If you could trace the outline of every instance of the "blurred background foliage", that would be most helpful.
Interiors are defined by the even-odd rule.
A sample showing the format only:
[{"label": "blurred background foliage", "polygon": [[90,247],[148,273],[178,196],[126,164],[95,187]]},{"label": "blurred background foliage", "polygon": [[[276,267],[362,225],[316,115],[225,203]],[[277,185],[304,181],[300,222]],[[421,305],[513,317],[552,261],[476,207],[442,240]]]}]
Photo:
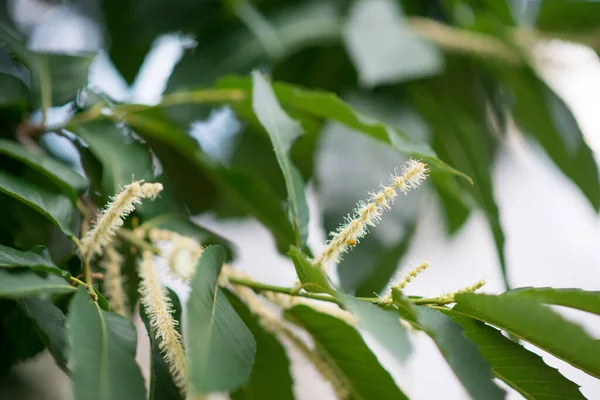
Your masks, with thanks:
[{"label": "blurred background foliage", "polygon": [[[45,1],[38,4],[49,9],[62,8],[86,17],[101,33],[99,39],[88,44],[84,53],[38,50],[26,45],[32,26],[15,19],[21,2],[0,1],[0,136],[26,141],[52,131],[70,139],[80,153],[82,166],[91,183],[90,199],[100,207],[117,188],[134,178],[166,181],[168,190],[158,203],[143,207],[139,214],[145,220],[161,214],[214,212],[220,217],[256,216],[271,231],[281,252],[295,242],[293,229],[279,211],[287,198],[285,184],[268,136],[254,114],[249,100],[230,99],[232,113],[225,108],[229,99],[219,99],[211,106],[193,101],[132,110],[125,118],[129,128],[110,121],[94,121],[56,130],[50,122],[51,107],[67,106],[70,117],[99,105],[118,108],[120,102],[85,86],[94,51],[104,49],[126,83],[134,86],[144,61],[161,35],[175,34],[185,51],[166,82],[165,96],[209,88],[234,89],[246,95],[251,91],[250,72],[258,69],[271,75],[279,100],[290,116],[299,121],[304,133],[293,145],[290,156],[306,182],[311,182],[320,204],[324,230],[333,231],[352,207],[410,155],[436,155],[446,164],[468,176],[450,173],[446,166],[434,165],[431,188],[441,203],[448,235],[457,233],[475,208],[486,216],[503,270],[511,267],[504,260],[504,236],[491,177],[494,156],[505,137],[508,125],[514,123],[528,140],[536,142],[597,211],[600,206],[600,189],[597,165],[570,110],[537,74],[533,54],[536,44],[552,38],[578,41],[600,50],[600,1],[444,0],[254,0],[163,0]],[[417,193],[406,201],[339,266],[341,284],[346,291],[365,296],[382,290],[408,246],[424,195]],[[26,228],[34,213],[9,196],[1,196],[1,243],[26,249],[44,237],[54,258],[69,254],[57,228],[43,219],[35,233]],[[34,168],[16,162],[0,149],[3,168],[16,175],[31,176],[31,183],[47,186],[48,198],[57,207],[55,218],[69,220],[56,196],[60,189],[41,178]],[[196,124],[219,117],[224,123],[219,132]],[[60,158],[60,151],[43,140],[41,144]],[[359,115],[338,101],[343,98]]]}]

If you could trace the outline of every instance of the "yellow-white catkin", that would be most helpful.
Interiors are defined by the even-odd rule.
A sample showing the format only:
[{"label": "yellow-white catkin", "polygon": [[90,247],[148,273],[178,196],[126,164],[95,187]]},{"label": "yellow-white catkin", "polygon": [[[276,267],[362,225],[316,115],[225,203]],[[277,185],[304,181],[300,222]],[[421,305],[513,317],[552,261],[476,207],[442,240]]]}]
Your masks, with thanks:
[{"label": "yellow-white catkin", "polygon": [[418,187],[427,178],[429,170],[424,162],[411,159],[403,165],[401,173],[396,173],[391,176],[390,185],[382,187],[380,191],[372,193],[368,202],[359,202],[352,215],[348,215],[344,224],[335,231],[330,233],[331,238],[323,252],[313,262],[325,268],[331,263],[338,263],[341,259],[342,255],[359,242],[359,240],[367,234],[369,226],[374,226],[380,222],[383,212],[390,209],[398,194],[396,190],[400,190],[403,194],[407,194],[410,190]]},{"label": "yellow-white catkin", "polygon": [[191,280],[195,272],[198,261],[203,251],[203,247],[194,239],[171,231],[159,229],[152,229],[149,233],[149,237],[156,246],[162,242],[169,242],[169,246],[161,251],[161,255],[167,260],[167,264],[172,273],[179,278],[187,281]]},{"label": "yellow-white catkin", "polygon": [[425,261],[407,273],[404,278],[397,283],[391,285],[391,288],[396,288],[400,290],[404,290],[409,283],[418,275],[430,266],[429,262]]},{"label": "yellow-white catkin", "polygon": [[[308,359],[323,378],[331,383],[332,387],[336,394],[338,399],[347,399],[351,393],[342,375],[337,369],[334,362],[326,359],[324,354],[316,350],[312,350],[301,340],[270,310],[266,306],[259,298],[252,289],[244,286],[232,284],[232,290],[248,307],[252,314],[256,315],[259,322],[263,328],[270,333],[283,336],[291,342],[295,348],[299,351]],[[223,266],[221,277],[224,284],[228,276],[233,276],[247,278],[245,274],[234,270],[228,266]]]},{"label": "yellow-white catkin", "polygon": [[113,246],[108,246],[105,251],[105,255],[103,260],[102,265],[105,270],[104,279],[104,287],[106,291],[107,299],[111,308],[114,312],[127,317],[128,316],[127,305],[127,299],[124,292],[123,281],[121,273],[121,267],[123,264],[123,258]]},{"label": "yellow-white catkin", "polygon": [[135,208],[135,204],[140,204],[142,198],[148,198],[152,199],[156,198],[163,188],[162,184],[158,183],[145,183],[138,181],[125,186],[122,192],[114,196],[104,209],[98,216],[95,224],[86,234],[81,240],[80,254],[82,255],[83,259],[88,261],[92,258],[94,254],[101,254],[103,248],[109,244],[113,237],[117,229],[123,225],[123,219],[129,215]]},{"label": "yellow-white catkin", "polygon": [[141,302],[147,315],[148,315],[152,334],[159,343],[159,348],[168,366],[174,382],[181,391],[185,394],[187,388],[188,372],[188,365],[181,334],[176,329],[178,323],[172,316],[172,305],[168,297],[168,292],[159,282],[156,272],[153,258],[153,254],[149,251],[144,251],[139,266],[139,274],[141,279],[139,292],[141,296]]},{"label": "yellow-white catkin", "polygon": [[472,285],[462,288],[454,292],[448,293],[443,295],[439,297],[439,302],[444,303],[450,303],[455,301],[455,296],[460,294],[473,293],[484,286],[486,282],[483,278]]}]

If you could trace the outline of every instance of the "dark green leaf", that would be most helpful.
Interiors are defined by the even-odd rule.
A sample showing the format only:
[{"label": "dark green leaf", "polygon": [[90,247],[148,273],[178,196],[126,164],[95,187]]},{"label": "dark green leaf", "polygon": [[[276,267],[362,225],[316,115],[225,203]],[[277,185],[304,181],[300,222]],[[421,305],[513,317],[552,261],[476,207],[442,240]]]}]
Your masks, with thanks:
[{"label": "dark green leaf", "polygon": [[466,337],[461,327],[450,318],[438,311],[425,307],[416,307],[418,322],[425,332],[432,338],[450,366],[469,394],[472,399],[503,399],[506,393],[494,384],[492,372],[490,365],[481,355],[477,346]]},{"label": "dark green leaf", "polygon": [[87,180],[68,166],[53,158],[44,154],[34,154],[28,151],[22,146],[12,141],[0,139],[0,153],[7,155],[25,164],[42,173],[56,183],[74,199],[87,189]]},{"label": "dark green leaf", "polygon": [[135,180],[141,180],[152,181],[153,177],[151,159],[148,147],[127,136],[123,128],[110,121],[95,121],[73,127],[72,131],[89,145],[89,149],[102,165],[102,176],[101,185],[104,192],[105,199],[121,191],[123,187]]},{"label": "dark green leaf", "polygon": [[454,321],[462,326],[464,333],[471,341],[477,345],[481,354],[489,363],[495,376],[503,381],[526,398],[538,400],[552,400],[557,398],[568,399],[586,399],[579,390],[578,386],[561,375],[558,370],[545,364],[541,357],[527,350],[522,346],[503,336],[501,332],[479,321],[457,314],[447,313]]},{"label": "dark green leaf", "polygon": [[391,0],[356,1],[350,9],[348,20],[344,30],[344,40],[349,53],[359,73],[361,81],[366,85],[371,86],[388,83],[393,83],[437,74],[443,69],[444,63],[441,53],[434,45],[413,33],[409,27],[404,21],[398,2]]},{"label": "dark green leaf", "polygon": [[327,275],[320,266],[315,266],[300,249],[292,245],[288,254],[292,260],[298,277],[305,290],[309,292],[320,293],[330,293],[333,289],[332,285]]},{"label": "dark green leaf", "polygon": [[58,268],[52,261],[46,248],[42,246],[36,247],[28,251],[23,251],[0,245],[0,267],[9,268],[18,267],[29,268],[36,271],[46,272],[61,276],[64,274],[64,271]]},{"label": "dark green leaf", "polygon": [[69,365],[72,369],[72,376],[74,398],[81,400],[98,400],[121,399],[142,400],[146,398],[143,378],[135,359],[137,337],[135,328],[131,322],[125,318],[109,312],[103,311],[90,297],[88,293],[84,288],[80,288],[73,298],[67,320],[67,327],[70,345]]},{"label": "dark green leaf", "polygon": [[3,171],[0,171],[0,191],[22,202],[43,215],[62,230],[67,236],[74,236],[73,230],[74,220],[74,207],[71,201],[68,197],[34,185],[31,183],[20,178],[15,177]]},{"label": "dark green leaf", "polygon": [[29,93],[29,89],[22,80],[12,75],[6,73],[0,72],[0,87],[2,87],[2,91],[0,91],[0,108],[9,107],[16,107],[23,111],[27,108]]},{"label": "dark green leaf", "polygon": [[408,399],[397,386],[389,373],[382,367],[376,357],[367,346],[359,333],[351,326],[342,320],[315,310],[307,306],[299,305],[286,311],[286,317],[306,329],[314,339],[316,351],[335,373],[345,389],[348,390],[352,399]]},{"label": "dark green leaf", "polygon": [[537,299],[524,296],[512,295],[503,295],[499,296],[468,294],[461,294],[456,296],[457,305],[453,308],[452,312],[473,318],[497,327],[546,351],[595,377],[600,377],[600,340],[591,338],[580,326],[563,318],[542,304]]},{"label": "dark green leaf", "polygon": [[48,300],[44,300],[33,297],[20,298],[18,302],[20,307],[24,312],[33,322],[37,332],[43,342],[55,359],[58,365],[65,371],[67,371],[67,362],[68,342],[66,330],[66,318],[61,309]]},{"label": "dark green leaf", "polygon": [[596,211],[600,209],[600,183],[597,164],[593,154],[586,142],[572,113],[562,99],[557,96],[554,92],[529,69],[520,70],[504,69],[502,75],[513,91],[516,101],[513,111],[514,118],[523,131],[536,139],[553,161],[563,172],[570,179],[579,187]]},{"label": "dark green leaf", "polygon": [[204,394],[216,391],[230,391],[236,389],[246,383],[250,375],[256,352],[256,342],[252,334],[237,314],[218,285],[217,280],[226,255],[225,251],[221,246],[213,245],[207,247],[202,254],[191,284],[192,290],[187,305],[187,324],[184,334],[190,366],[190,391],[197,394]]},{"label": "dark green leaf", "polygon": [[70,293],[76,290],[74,287],[68,284],[65,280],[54,275],[50,275],[43,277],[30,270],[10,271],[0,269],[0,298],[16,298],[26,296]]},{"label": "dark green leaf", "polygon": [[[181,182],[187,182],[188,186],[197,185],[198,176],[205,175],[216,185],[222,187],[226,194],[242,208],[259,219],[273,234],[281,251],[287,251],[289,245],[295,242],[295,235],[289,222],[281,211],[281,206],[277,200],[277,196],[273,193],[266,183],[249,174],[244,171],[227,168],[216,163],[203,153],[196,142],[170,121],[162,117],[154,109],[141,113],[128,113],[124,115],[125,120],[141,135],[156,142],[153,148],[158,154],[161,149],[168,148],[178,155],[178,159],[173,161],[181,164],[181,160],[187,160],[193,170],[181,171],[182,175],[173,177]],[[163,164],[167,173],[168,166]],[[190,180],[183,178],[188,176]]]},{"label": "dark green leaf", "polygon": [[[373,138],[393,146],[396,150],[423,160],[428,163],[432,170],[438,170],[461,176],[470,181],[469,177],[446,164],[438,158],[433,150],[425,143],[419,143],[413,142],[402,133],[372,118],[354,110],[335,94],[316,90],[308,90],[295,86],[283,83],[274,83],[273,88],[278,99],[283,106],[293,110],[313,117],[332,120]],[[237,88],[249,91],[250,83],[247,78],[236,76],[230,76],[220,80],[217,86],[223,88]]]},{"label": "dark green leaf", "polygon": [[[151,368],[150,372],[151,376],[150,387],[149,400],[183,400],[184,398],[181,392],[177,387],[174,382],[168,366],[161,353],[159,346],[159,342],[156,338],[151,329],[148,316],[144,307],[140,307],[140,316],[145,326],[149,336],[151,344]],[[181,304],[178,297],[172,290],[168,290],[168,295],[171,302],[173,312],[172,316],[179,324],[176,329],[180,332],[181,324],[181,315],[182,311]]]},{"label": "dark green leaf", "polygon": [[506,293],[506,295],[513,295],[519,297],[531,297],[545,304],[558,305],[577,309],[600,315],[600,292],[596,291],[586,291],[579,289],[567,289],[541,288],[525,287],[512,290]]},{"label": "dark green leaf", "polygon": [[0,373],[2,377],[6,377],[9,370],[17,362],[32,358],[44,350],[44,344],[40,339],[34,325],[31,320],[27,317],[23,311],[16,307],[14,302],[0,301]]},{"label": "dark green leaf", "polygon": [[303,134],[301,126],[287,115],[280,105],[270,85],[260,73],[256,72],[253,76],[253,94],[252,100],[254,112],[269,135],[280,167],[285,179],[288,196],[289,213],[292,224],[297,233],[299,239],[295,245],[304,246],[308,238],[308,230],[309,212],[305,194],[304,183],[301,175],[297,168],[292,164],[290,153],[291,148],[296,139]]},{"label": "dark green leaf", "polygon": [[384,347],[396,358],[402,362],[406,360],[411,350],[407,332],[405,328],[400,323],[400,319],[396,312],[382,309],[373,304],[341,293],[337,293],[336,297],[344,306],[349,311],[356,315],[358,319],[358,326],[362,328],[372,336],[378,343]]},{"label": "dark green leaf", "polygon": [[228,299],[235,310],[253,334],[256,341],[257,347],[255,362],[248,382],[229,396],[234,400],[290,400],[294,399],[292,388],[293,384],[289,369],[289,360],[284,348],[275,335],[265,330],[258,319],[241,300],[230,292],[226,292]]},{"label": "dark green leaf", "polygon": [[580,32],[596,33],[599,25],[600,5],[599,1],[589,0],[553,0],[551,1],[542,1],[536,4],[530,5],[533,7],[539,6],[536,28],[553,32],[575,33]]}]

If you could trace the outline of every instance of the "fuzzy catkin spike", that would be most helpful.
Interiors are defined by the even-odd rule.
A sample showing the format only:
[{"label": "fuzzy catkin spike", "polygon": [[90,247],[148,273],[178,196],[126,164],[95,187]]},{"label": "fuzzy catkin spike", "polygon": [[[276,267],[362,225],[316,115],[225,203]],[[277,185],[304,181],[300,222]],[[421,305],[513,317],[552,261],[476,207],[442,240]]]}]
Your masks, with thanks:
[{"label": "fuzzy catkin spike", "polygon": [[164,187],[159,183],[145,183],[138,181],[125,186],[121,193],[114,196],[101,213],[97,217],[95,225],[86,234],[81,240],[80,253],[83,259],[88,261],[96,254],[101,254],[103,248],[109,244],[114,236],[117,229],[123,225],[123,219],[129,215],[135,208],[135,204],[141,204],[141,199],[146,198],[155,199]]},{"label": "fuzzy catkin spike", "polygon": [[353,246],[359,242],[360,238],[364,237],[368,231],[368,226],[374,226],[381,221],[382,213],[390,208],[398,194],[395,190],[399,190],[406,195],[410,190],[418,187],[427,178],[429,170],[424,162],[411,159],[403,165],[401,173],[397,172],[391,176],[390,186],[383,186],[380,191],[371,194],[368,202],[359,202],[353,214],[346,217],[346,222],[335,231],[330,233],[331,239],[321,254],[314,260],[315,264],[325,268],[331,263],[338,263],[343,255]]},{"label": "fuzzy catkin spike", "polygon": [[124,293],[123,280],[120,269],[123,264],[123,258],[112,245],[106,247],[104,260],[101,262],[105,270],[104,286],[106,291],[108,301],[112,310],[116,313],[127,317],[127,299]]},{"label": "fuzzy catkin spike", "polygon": [[181,235],[175,232],[154,228],[149,231],[150,240],[157,246],[162,242],[169,242],[171,246],[161,251],[162,256],[167,260],[169,268],[174,275],[181,279],[187,281],[191,280],[195,272],[198,261],[203,251],[202,246],[193,238]]},{"label": "fuzzy catkin spike", "polygon": [[404,290],[409,283],[418,275],[430,266],[429,262],[425,261],[413,269],[407,274],[406,274],[404,278],[396,284],[391,285],[392,288],[396,288],[400,290]]},{"label": "fuzzy catkin spike", "polygon": [[144,251],[139,266],[139,274],[141,279],[139,292],[141,296],[141,302],[148,317],[152,333],[159,342],[159,348],[169,369],[175,383],[182,393],[186,393],[188,376],[187,359],[183,346],[182,337],[176,328],[178,323],[172,316],[172,306],[165,288],[160,285],[156,274],[152,252]]},{"label": "fuzzy catkin spike", "polygon": [[455,296],[461,294],[473,293],[483,287],[487,283],[483,278],[472,285],[462,288],[454,292],[448,293],[439,297],[439,301],[442,303],[450,303],[455,302]]}]

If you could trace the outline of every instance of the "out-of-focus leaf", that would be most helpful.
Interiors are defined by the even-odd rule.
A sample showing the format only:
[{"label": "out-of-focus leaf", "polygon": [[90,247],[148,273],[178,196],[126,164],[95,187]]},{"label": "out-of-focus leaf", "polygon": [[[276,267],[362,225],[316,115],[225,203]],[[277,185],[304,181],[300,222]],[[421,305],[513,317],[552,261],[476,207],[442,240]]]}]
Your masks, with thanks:
[{"label": "out-of-focus leaf", "polygon": [[381,365],[375,356],[368,347],[359,333],[351,326],[342,320],[300,304],[286,311],[286,318],[306,329],[312,337],[315,343],[315,349],[322,359],[335,374],[335,376],[340,382],[344,391],[348,391],[350,399],[365,399],[369,398],[384,399],[407,399],[406,395],[399,389],[390,375]]},{"label": "out-of-focus leaf", "polygon": [[369,274],[356,289],[355,295],[361,297],[361,296],[368,297],[373,296],[374,293],[380,293],[387,285],[397,269],[399,261],[407,251],[414,233],[414,224],[407,229],[403,238],[396,245],[382,250],[373,255],[373,264],[369,269]]},{"label": "out-of-focus leaf", "polygon": [[[485,102],[486,94],[482,87],[487,77],[474,68],[473,64],[465,60],[448,57],[444,74],[427,81],[412,85],[409,89],[411,96],[419,110],[428,121],[434,134],[433,145],[441,158],[448,161],[473,178],[474,185],[464,186],[463,190],[467,190],[484,212],[493,235],[505,283],[508,287],[504,249],[504,235],[500,222],[499,210],[494,198],[491,171],[495,150],[495,146],[486,117]],[[456,192],[458,189],[447,188]]]},{"label": "out-of-focus leaf", "polygon": [[533,298],[545,304],[558,305],[577,309],[595,314],[600,315],[600,292],[596,291],[586,291],[579,289],[565,289],[545,288],[523,287],[506,292],[506,295],[513,295],[519,297],[525,296]]},{"label": "out-of-focus leaf", "polygon": [[330,293],[334,290],[330,281],[326,273],[320,266],[315,266],[300,249],[292,245],[288,254],[293,261],[297,275],[304,290],[316,293]]},{"label": "out-of-focus leaf", "polygon": [[253,400],[257,399],[272,400],[291,400],[295,398],[292,390],[293,384],[289,369],[289,360],[284,348],[275,335],[264,329],[259,320],[240,299],[230,292],[226,292],[228,299],[235,310],[253,334],[257,344],[256,356],[249,381],[243,386],[230,395],[233,400]]},{"label": "out-of-focus leaf", "polygon": [[35,185],[20,178],[11,175],[3,171],[0,171],[0,191],[25,204],[44,216],[63,231],[67,236],[74,236],[74,232],[75,212],[73,204],[69,198],[63,195]]},{"label": "out-of-focus leaf", "polygon": [[579,187],[596,211],[600,209],[600,182],[597,163],[590,148],[586,143],[575,118],[565,103],[543,82],[529,69],[520,70],[504,69],[502,75],[514,93],[516,102],[513,109],[514,118],[523,131],[536,139],[554,162],[563,172],[570,179]]},{"label": "out-of-focus leaf", "polygon": [[52,273],[52,274],[62,276],[65,272],[58,268],[51,259],[48,250],[43,246],[35,247],[28,251],[22,251],[12,248],[0,245],[0,267],[9,268],[28,268],[36,271]]},{"label": "out-of-focus leaf", "polygon": [[466,337],[461,327],[447,316],[438,311],[425,307],[417,307],[416,311],[418,323],[428,335],[432,338],[442,354],[471,397],[471,398],[484,400],[489,399],[503,399],[506,393],[493,383],[493,377],[490,365],[481,355],[477,346]]},{"label": "out-of-focus leaf", "polygon": [[[271,231],[277,242],[280,251],[287,251],[289,245],[295,242],[295,235],[289,222],[281,211],[281,206],[267,184],[246,172],[223,167],[212,160],[202,152],[197,143],[170,121],[162,117],[153,110],[141,113],[128,113],[124,115],[125,120],[141,135],[154,141],[153,149],[157,152],[162,161],[160,151],[168,148],[179,156],[178,163],[185,159],[193,170],[181,171],[182,175],[176,175],[170,180],[177,179],[190,185],[195,185],[200,176],[206,176],[215,185],[220,187],[235,201],[237,205],[256,217]],[[163,164],[168,174],[168,166]],[[188,177],[193,180],[189,181],[183,177]],[[211,195],[205,193],[201,195]]]},{"label": "out-of-focus leaf", "polygon": [[[449,182],[448,177],[437,174],[432,174],[431,181],[437,192],[446,225],[446,230],[449,235],[455,234],[464,224],[467,220],[470,214],[470,208],[467,202],[461,199],[465,194],[459,185],[453,185],[457,182]],[[455,186],[457,190],[453,190]]]},{"label": "out-of-focus leaf", "polygon": [[2,376],[6,376],[11,367],[17,362],[29,359],[40,353],[44,348],[44,344],[40,339],[33,323],[13,302],[9,302],[4,300],[0,300],[0,336],[3,340],[0,340],[0,372]]},{"label": "out-of-focus leaf", "polygon": [[69,366],[72,370],[71,376],[73,384],[74,399],[83,400],[98,400],[121,399],[145,400],[146,396],[143,377],[135,359],[137,337],[135,328],[132,322],[123,317],[113,313],[102,310],[90,297],[87,291],[81,287],[72,299],[67,320],[67,329],[70,343]]},{"label": "out-of-focus leaf", "polygon": [[[180,391],[175,384],[168,365],[162,355],[159,346],[159,342],[156,338],[151,329],[149,319],[144,307],[140,307],[140,316],[145,326],[149,336],[151,344],[151,363],[149,395],[149,400],[183,400],[184,398]],[[179,324],[176,328],[180,333],[181,325],[181,317],[182,309],[181,304],[177,296],[172,290],[168,290],[168,295],[171,302],[173,312],[172,316]]]},{"label": "out-of-focus leaf", "polygon": [[189,362],[190,388],[191,394],[205,394],[216,391],[232,391],[245,384],[250,376],[256,353],[256,342],[251,332],[234,310],[217,282],[226,254],[223,247],[216,245],[206,247],[198,263],[196,272],[191,283],[192,290],[187,305],[186,329],[184,335]]},{"label": "out-of-focus leaf", "polygon": [[477,345],[481,354],[490,364],[494,375],[518,392],[525,398],[539,400],[552,400],[558,397],[568,399],[585,399],[581,393],[578,386],[561,375],[558,370],[545,364],[541,357],[527,350],[517,343],[503,336],[501,332],[479,321],[457,314],[448,313],[452,320],[462,326],[464,333],[471,341]]},{"label": "out-of-focus leaf", "polygon": [[0,108],[9,107],[16,107],[24,111],[27,107],[29,95],[29,89],[22,80],[12,75],[6,73],[0,72],[0,87],[2,87],[2,91],[0,93]]},{"label": "out-of-focus leaf", "polygon": [[65,280],[54,275],[49,275],[45,277],[39,275],[32,271],[25,270],[11,271],[0,269],[0,298],[15,298],[38,295],[59,294],[71,293],[75,291],[75,287],[68,284]]},{"label": "out-of-focus leaf", "polygon": [[18,300],[19,306],[24,312],[33,322],[40,338],[55,359],[59,367],[67,372],[67,360],[68,342],[66,330],[66,318],[61,309],[48,300],[44,300],[33,297],[26,297]]},{"label": "out-of-focus leaf", "polygon": [[348,20],[344,29],[344,40],[349,53],[359,73],[361,81],[365,84],[371,86],[387,83],[393,83],[437,74],[442,70],[444,65],[441,53],[434,45],[413,33],[404,21],[398,2],[391,0],[355,1],[350,10]]},{"label": "out-of-focus leaf", "polygon": [[[402,153],[421,159],[429,164],[430,168],[463,177],[470,181],[469,177],[448,165],[439,159],[427,143],[417,143],[410,140],[402,133],[382,123],[355,110],[334,94],[316,90],[309,90],[283,83],[274,83],[273,88],[278,99],[283,106],[299,113],[303,113],[315,118],[332,120],[373,138],[389,144]],[[235,88],[250,91],[250,82],[248,78],[236,76],[230,76],[222,79],[217,83],[217,87],[224,88]]]},{"label": "out-of-focus leaf", "polygon": [[106,198],[120,192],[124,186],[135,180],[141,180],[152,181],[153,176],[152,169],[152,163],[148,147],[126,135],[123,128],[118,126],[113,122],[101,120],[75,126],[70,130],[80,137],[89,145],[88,149],[100,162],[102,166],[102,176],[101,184]]},{"label": "out-of-focus leaf", "polygon": [[35,52],[28,49],[19,34],[12,29],[4,25],[0,25],[0,39],[15,56],[19,60],[25,64],[31,71],[31,88],[34,106],[41,106],[45,108],[64,104],[75,99],[78,90],[87,83],[88,72],[93,56],[92,52],[73,55]]},{"label": "out-of-focus leaf", "polygon": [[298,237],[296,245],[301,246],[305,245],[308,238],[308,232],[309,212],[305,194],[303,179],[299,171],[291,162],[290,151],[293,143],[303,132],[298,122],[290,118],[280,106],[270,85],[260,73],[256,72],[253,76],[253,111],[269,135],[280,167],[285,179],[288,196],[289,215]]},{"label": "out-of-focus leaf", "polygon": [[539,6],[536,27],[541,30],[546,30],[552,32],[574,33],[581,32],[596,33],[599,25],[598,20],[598,15],[600,15],[600,3],[596,1],[584,0],[554,0],[550,1],[542,1],[534,6]]},{"label": "out-of-focus leaf", "polygon": [[68,166],[53,158],[44,154],[34,154],[28,151],[22,146],[12,141],[0,139],[0,153],[20,161],[45,175],[56,183],[74,199],[87,189],[87,180]]},{"label": "out-of-focus leaf", "polygon": [[354,297],[340,293],[336,293],[335,296],[343,305],[346,309],[354,314],[358,319],[358,327],[362,328],[382,346],[388,350],[391,354],[401,362],[406,360],[411,350],[406,329],[400,324],[400,320],[396,312],[385,310],[365,301],[360,300]]},{"label": "out-of-focus leaf", "polygon": [[600,341],[589,336],[582,327],[565,319],[535,299],[527,296],[507,295],[496,296],[476,294],[461,294],[456,296],[457,305],[450,312],[470,317],[494,326],[532,344],[595,377],[600,377]]}]

